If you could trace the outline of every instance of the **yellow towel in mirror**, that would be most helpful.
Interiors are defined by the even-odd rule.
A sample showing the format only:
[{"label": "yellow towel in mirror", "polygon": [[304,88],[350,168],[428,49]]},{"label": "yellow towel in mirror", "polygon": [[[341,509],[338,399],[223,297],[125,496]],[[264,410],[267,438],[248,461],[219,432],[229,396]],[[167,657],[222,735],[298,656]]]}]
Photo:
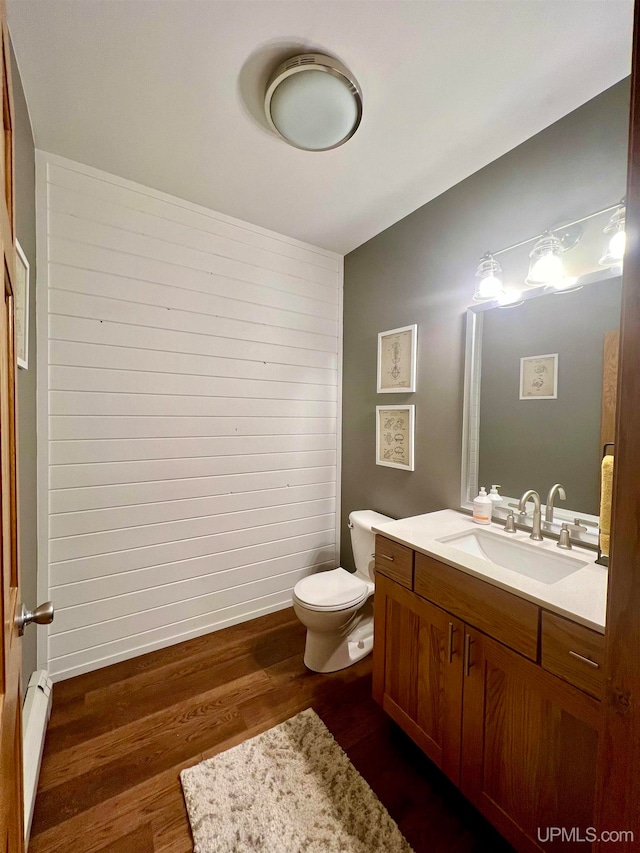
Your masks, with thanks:
[{"label": "yellow towel in mirror", "polygon": [[614,456],[607,455],[602,459],[601,482],[600,519],[600,545],[601,553],[605,556],[609,556],[611,513],[613,473]]}]

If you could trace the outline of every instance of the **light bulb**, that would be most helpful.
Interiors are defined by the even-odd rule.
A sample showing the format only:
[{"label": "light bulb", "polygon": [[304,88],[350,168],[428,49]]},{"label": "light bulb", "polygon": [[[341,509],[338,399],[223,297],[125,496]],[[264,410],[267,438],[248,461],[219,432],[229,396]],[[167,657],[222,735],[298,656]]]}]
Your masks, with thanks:
[{"label": "light bulb", "polygon": [[626,244],[626,235],[625,231],[619,231],[611,237],[609,244],[608,251],[610,257],[615,260],[621,260],[624,255]]},{"label": "light bulb", "polygon": [[623,200],[613,214],[603,232],[608,238],[605,244],[605,250],[603,256],[599,259],[599,264],[603,266],[621,266],[625,251],[626,243],[625,225],[626,215],[626,208]]},{"label": "light bulb", "polygon": [[547,253],[540,257],[535,261],[529,274],[528,281],[532,283],[545,284],[554,284],[564,279],[564,267],[562,258],[555,254]]},{"label": "light bulb", "polygon": [[478,281],[477,287],[473,297],[474,301],[487,301],[499,298],[503,291],[503,285],[501,277],[502,273],[501,267],[490,252],[487,252],[481,260],[476,273],[476,277]]},{"label": "light bulb", "polygon": [[483,298],[489,299],[497,297],[502,291],[502,284],[501,280],[493,275],[489,275],[481,280],[478,289],[479,295]]},{"label": "light bulb", "polygon": [[564,249],[562,243],[554,233],[548,229],[535,244],[529,256],[530,260],[529,272],[525,282],[528,286],[535,287],[542,285],[553,285],[564,280],[564,267],[562,258]]}]

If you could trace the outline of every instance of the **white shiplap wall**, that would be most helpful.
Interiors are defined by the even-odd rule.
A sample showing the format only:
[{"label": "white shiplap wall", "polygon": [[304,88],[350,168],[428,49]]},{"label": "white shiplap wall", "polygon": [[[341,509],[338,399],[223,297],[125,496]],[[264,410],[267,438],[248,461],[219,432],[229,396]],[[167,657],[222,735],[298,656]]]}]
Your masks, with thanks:
[{"label": "white shiplap wall", "polygon": [[56,618],[39,650],[40,663],[58,680],[289,605],[294,583],[313,570],[336,566],[338,441],[342,287],[342,257],[40,151],[37,166],[38,193],[40,593],[56,603]]}]

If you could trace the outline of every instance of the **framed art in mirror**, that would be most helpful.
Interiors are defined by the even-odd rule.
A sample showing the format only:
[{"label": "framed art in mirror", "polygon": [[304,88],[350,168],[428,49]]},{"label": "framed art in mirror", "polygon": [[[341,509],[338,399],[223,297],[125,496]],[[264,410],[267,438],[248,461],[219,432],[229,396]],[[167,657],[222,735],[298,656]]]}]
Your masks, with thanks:
[{"label": "framed art in mirror", "polygon": [[520,357],[520,400],[545,400],[558,399],[558,353],[535,356]]}]

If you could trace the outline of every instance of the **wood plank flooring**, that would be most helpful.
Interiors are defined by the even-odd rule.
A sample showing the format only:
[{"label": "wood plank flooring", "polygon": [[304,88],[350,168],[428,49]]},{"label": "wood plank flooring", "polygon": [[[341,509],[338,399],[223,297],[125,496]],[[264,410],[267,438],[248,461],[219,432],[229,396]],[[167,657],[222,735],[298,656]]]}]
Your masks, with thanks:
[{"label": "wood plank flooring", "polygon": [[290,608],[261,618],[56,684],[29,847],[30,853],[192,853],[192,842],[178,775],[181,770],[265,730],[308,707],[314,708],[397,822],[417,853],[508,853],[509,847],[371,699],[371,657],[334,675],[308,673],[302,662],[305,632]]}]

